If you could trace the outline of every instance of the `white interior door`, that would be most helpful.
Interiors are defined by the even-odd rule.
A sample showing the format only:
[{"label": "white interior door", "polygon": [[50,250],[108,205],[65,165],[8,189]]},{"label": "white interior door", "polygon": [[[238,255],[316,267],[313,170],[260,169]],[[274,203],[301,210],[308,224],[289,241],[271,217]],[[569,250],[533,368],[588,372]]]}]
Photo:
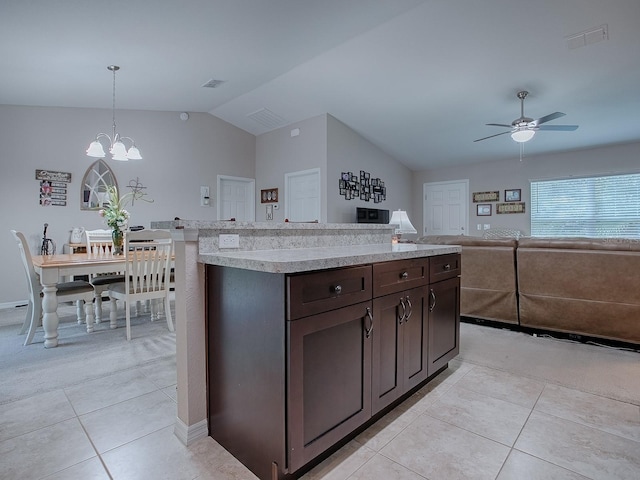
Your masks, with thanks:
[{"label": "white interior door", "polygon": [[307,170],[285,174],[285,218],[293,222],[308,222],[321,220],[320,175],[320,168]]},{"label": "white interior door", "polygon": [[247,221],[251,222],[255,221],[255,180],[247,178],[218,175],[217,180],[217,216],[218,220],[227,220],[234,218],[238,221]]},{"label": "white interior door", "polygon": [[468,202],[469,180],[459,180],[457,181],[429,183],[423,184],[423,209],[424,213],[423,226],[423,235],[466,235],[468,230]]}]

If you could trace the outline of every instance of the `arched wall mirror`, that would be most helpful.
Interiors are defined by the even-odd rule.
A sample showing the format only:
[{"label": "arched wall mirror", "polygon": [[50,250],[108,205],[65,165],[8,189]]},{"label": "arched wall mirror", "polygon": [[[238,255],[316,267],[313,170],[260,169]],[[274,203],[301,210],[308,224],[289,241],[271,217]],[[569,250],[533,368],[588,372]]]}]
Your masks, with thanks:
[{"label": "arched wall mirror", "polygon": [[115,175],[108,165],[100,158],[88,168],[83,178],[81,192],[81,210],[96,210],[101,208],[103,204],[107,199],[106,191],[108,186],[115,186],[117,189],[117,183]]}]

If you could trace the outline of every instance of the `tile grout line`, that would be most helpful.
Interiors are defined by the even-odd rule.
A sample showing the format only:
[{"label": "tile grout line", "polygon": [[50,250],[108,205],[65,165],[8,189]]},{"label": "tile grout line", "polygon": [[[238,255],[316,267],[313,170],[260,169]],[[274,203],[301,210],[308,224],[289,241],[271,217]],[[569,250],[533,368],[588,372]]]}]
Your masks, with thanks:
[{"label": "tile grout line", "polygon": [[104,469],[110,480],[114,480],[102,457],[94,443],[80,418],[73,404],[67,394],[63,387],[63,392],[73,411],[75,415],[77,420],[81,427],[87,439],[96,453],[96,455]]}]

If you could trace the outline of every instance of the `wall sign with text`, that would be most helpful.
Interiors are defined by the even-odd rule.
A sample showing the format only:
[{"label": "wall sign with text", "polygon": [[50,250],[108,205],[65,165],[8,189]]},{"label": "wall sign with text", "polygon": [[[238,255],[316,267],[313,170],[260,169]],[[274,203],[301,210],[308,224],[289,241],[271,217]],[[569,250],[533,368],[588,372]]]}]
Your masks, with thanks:
[{"label": "wall sign with text", "polygon": [[42,170],[37,169],[35,175],[36,180],[40,180],[39,199],[40,206],[67,206],[67,184],[71,182],[71,173]]},{"label": "wall sign with text", "polygon": [[525,213],[525,202],[510,202],[508,203],[500,203],[496,205],[496,213],[499,214],[522,213]]}]

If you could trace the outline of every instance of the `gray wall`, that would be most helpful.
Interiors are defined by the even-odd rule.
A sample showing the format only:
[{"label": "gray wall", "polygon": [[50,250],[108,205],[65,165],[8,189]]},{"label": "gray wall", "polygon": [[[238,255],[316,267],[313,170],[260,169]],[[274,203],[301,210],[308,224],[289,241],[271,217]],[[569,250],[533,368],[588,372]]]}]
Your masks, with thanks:
[{"label": "gray wall", "polygon": [[[329,221],[336,223],[348,223],[356,221],[356,207],[362,207],[384,209],[392,211],[399,209],[406,210],[411,222],[422,209],[414,211],[412,203],[411,180],[411,171],[374,145],[349,127],[332,116],[328,115],[328,133],[327,208]],[[346,200],[344,196],[339,195],[338,181],[342,172],[351,172],[356,175],[360,176],[360,169],[370,173],[373,178],[379,178],[386,183],[386,201],[375,203],[372,198],[369,202],[360,199]]]},{"label": "gray wall", "polygon": [[[258,136],[256,142],[256,189],[278,188],[282,199],[284,194],[284,174],[319,167],[321,174],[321,200],[322,220],[331,223],[350,223],[356,221],[356,206],[393,210],[401,208],[407,210],[411,218],[411,171],[402,165],[349,127],[331,115],[324,114]],[[339,194],[338,183],[341,173],[349,171],[359,176],[360,170],[365,170],[375,177],[382,179],[387,187],[387,201],[376,204],[372,201],[367,202],[359,199],[347,200]],[[256,201],[256,221],[266,221],[266,211],[257,194]],[[280,208],[274,211],[274,222],[283,221],[285,217],[284,203],[280,201]],[[299,135],[291,138],[291,132],[295,129],[299,129]]]},{"label": "gray wall", "polygon": [[[469,235],[480,236],[483,232],[476,229],[477,224],[489,223],[492,228],[497,227],[514,228],[523,231],[526,235],[530,234],[530,181],[534,180],[640,172],[640,143],[630,144],[541,156],[525,156],[521,161],[516,158],[512,160],[429,170],[418,172],[413,176],[412,192],[414,211],[420,212],[416,219],[420,227],[414,223],[418,231],[422,231],[423,219],[422,192],[424,183],[468,179],[470,192],[469,205]],[[507,214],[495,215],[495,206],[492,216],[478,217],[470,193],[499,190],[501,202],[504,198],[504,189],[522,189],[522,199],[525,203],[525,214]]]},{"label": "gray wall", "polygon": [[[274,210],[273,222],[283,222],[285,218],[284,197],[284,174],[307,170],[314,168],[319,168],[321,177],[321,222],[332,221],[327,218],[326,201],[327,137],[327,115],[323,114],[261,135],[256,138],[256,156],[255,160],[256,180],[256,221],[266,221],[266,213],[265,204],[261,204],[259,192],[263,189],[278,188],[281,199],[278,210]],[[290,132],[295,129],[299,129],[299,136],[292,137]]]},{"label": "gray wall", "polygon": [[[62,252],[63,245],[68,242],[71,228],[77,226],[94,229],[106,227],[98,213],[80,210],[80,184],[86,170],[94,160],[85,155],[86,148],[98,132],[111,133],[111,111],[98,109],[46,108],[0,105],[0,161],[3,185],[0,191],[1,217],[4,231],[0,233],[0,259],[3,269],[0,279],[0,305],[19,303],[27,298],[24,272],[10,228],[22,231],[30,241],[31,250],[39,249],[44,222],[49,224],[48,236],[56,242],[58,252]],[[200,185],[210,185],[212,199],[216,198],[216,182],[218,174],[255,178],[255,137],[211,115],[192,113],[188,122],[182,122],[176,112],[118,111],[116,117],[119,132],[134,138],[144,158],[138,161],[121,162],[106,160],[116,175],[121,191],[126,193],[129,182],[138,178],[154,203],[137,202],[129,209],[132,215],[130,224],[149,226],[151,221],[172,219],[177,216],[187,219],[216,219],[215,201],[208,207],[200,207]],[[35,169],[70,172],[73,179],[68,186],[66,207],[38,205],[39,183],[35,178]]]}]

